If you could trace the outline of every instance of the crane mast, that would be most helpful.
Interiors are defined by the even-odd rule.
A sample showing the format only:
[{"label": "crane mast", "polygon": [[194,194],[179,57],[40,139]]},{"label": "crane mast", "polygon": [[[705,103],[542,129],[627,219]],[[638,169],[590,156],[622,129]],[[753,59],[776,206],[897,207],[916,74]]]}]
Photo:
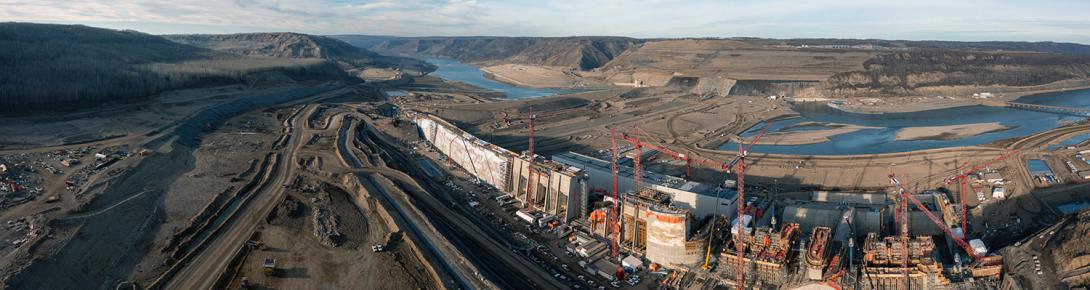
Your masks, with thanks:
[{"label": "crane mast", "polygon": [[746,152],[743,150],[740,142],[738,145],[741,156],[738,163],[737,186],[737,216],[738,234],[735,240],[735,248],[738,256],[737,260],[736,281],[739,289],[744,288],[745,276],[744,248],[745,234],[744,216],[745,210],[744,196],[745,156]]},{"label": "crane mast", "polygon": [[[895,185],[900,194],[901,200],[900,199],[901,207],[908,211],[908,202],[910,202],[922,211],[929,220],[937,226],[959,246],[963,249],[972,260],[977,263],[987,264],[989,261],[994,262],[1002,259],[993,259],[993,257],[984,257],[977,254],[970,244],[968,244],[965,240],[954,233],[943,221],[920,202],[913,194],[909,193],[903,184],[891,172],[890,176],[891,184]],[[901,220],[902,226],[902,237],[907,243],[907,216]],[[909,283],[907,272],[905,277],[906,289],[908,289]],[[902,263],[907,263],[907,251],[906,254],[906,260]],[[1010,153],[1000,159],[1010,156]]]},{"label": "crane mast", "polygon": [[1004,160],[1017,153],[1019,150],[1013,150],[1002,155],[997,158],[977,165],[969,169],[964,172],[947,179],[945,183],[949,184],[952,182],[960,182],[960,197],[961,227],[964,239],[968,237],[967,220],[967,211],[965,203],[965,192],[968,190],[967,185],[967,179],[968,175],[997,162]]},{"label": "crane mast", "polygon": [[[609,224],[611,228],[613,224],[619,224],[620,222],[619,204],[618,193],[618,166],[617,161],[618,151],[616,143],[616,135],[614,129],[611,129],[611,139],[612,149],[611,153],[612,163],[612,192],[614,203],[612,213],[613,220]],[[616,239],[611,239],[611,256],[616,257],[617,253],[617,247],[618,247]],[[619,233],[615,234],[619,237]]]},{"label": "crane mast", "polygon": [[535,160],[534,145],[534,118],[533,107],[529,107],[529,118],[528,122],[529,130],[529,138],[528,153],[530,162],[528,163],[527,194],[527,199],[530,209],[533,210],[535,206],[535,196],[534,192],[536,188],[535,183],[535,174],[533,164]]}]

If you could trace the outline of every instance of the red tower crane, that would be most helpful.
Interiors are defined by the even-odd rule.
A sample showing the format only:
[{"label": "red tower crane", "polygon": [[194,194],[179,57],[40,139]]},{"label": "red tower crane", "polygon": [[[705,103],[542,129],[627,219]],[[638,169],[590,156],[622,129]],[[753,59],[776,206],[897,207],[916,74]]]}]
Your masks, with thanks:
[{"label": "red tower crane", "polygon": [[967,190],[967,177],[971,174],[995,163],[1004,160],[1017,153],[1017,150],[1012,150],[994,159],[977,165],[969,169],[958,175],[952,176],[945,181],[945,184],[948,185],[954,182],[960,182],[960,200],[961,222],[961,229],[964,237],[968,237],[967,221],[967,217],[965,201],[965,193]]},{"label": "red tower crane", "polygon": [[[725,169],[725,163],[720,164],[704,159],[699,159],[674,151],[663,146],[645,141],[653,138],[640,139],[640,135],[647,135],[639,129],[638,125],[633,125],[633,134],[627,134],[621,132],[621,139],[630,143],[634,146],[635,154],[633,160],[634,184],[633,189],[638,191],[642,182],[642,152],[644,147],[650,148],[662,153],[668,154],[674,157],[675,160],[686,160],[686,176],[689,177],[691,173],[690,165],[694,160],[703,165],[714,168],[716,167]],[[617,152],[616,143],[617,135],[614,129],[611,129],[611,141],[613,145],[613,156],[612,164],[614,172],[613,181],[613,190],[615,205],[621,202],[618,198],[617,189],[617,173],[618,169],[617,160],[618,156]],[[618,219],[616,227],[620,228],[620,222]],[[615,240],[619,239],[619,232],[614,239]]]},{"label": "red tower crane", "polygon": [[[620,198],[624,195],[618,196],[617,184],[618,166],[617,162],[618,154],[616,144],[616,132],[611,128],[611,140],[613,147],[612,155],[613,177],[612,184],[614,203],[614,214],[616,218],[613,224],[614,230],[612,234],[611,241],[613,245],[611,255],[615,257],[617,253],[617,249],[620,237],[620,229],[622,225],[618,205],[622,202]],[[632,143],[636,151],[634,160],[634,177],[633,175],[634,183],[633,190],[638,191],[642,180],[642,166],[641,161],[643,144],[639,139],[637,134],[635,137],[622,133],[621,139]],[[639,129],[638,125],[634,125],[634,130],[639,135]]]},{"label": "red tower crane", "polygon": [[[570,108],[550,111],[539,112],[535,114],[531,111],[530,114],[535,116],[535,118],[544,118],[551,117],[568,113],[578,112],[583,111],[590,111],[591,109],[584,106]],[[508,126],[512,124],[514,120],[520,120],[529,119],[529,116],[525,117],[513,117],[507,112],[501,112],[503,115],[502,119],[504,123]]]},{"label": "red tower crane", "polygon": [[528,205],[532,210],[535,206],[533,198],[536,187],[535,185],[536,177],[533,167],[533,161],[536,160],[534,152],[534,120],[540,117],[549,117],[569,113],[590,110],[588,107],[583,106],[544,112],[535,113],[532,106],[527,109],[529,110],[525,118],[519,117],[514,118],[506,112],[503,112],[503,120],[507,125],[511,125],[513,120],[526,120],[528,125],[529,135],[528,154],[531,162],[528,168],[527,190],[526,191]]},{"label": "red tower crane", "polygon": [[[971,245],[962,238],[954,234],[952,230],[944,223],[942,219],[935,215],[908,191],[902,183],[897,180],[892,172],[890,176],[891,183],[897,186],[903,197],[902,204],[906,200],[911,202],[925,214],[927,218],[933,222],[937,226],[960,247],[961,247],[974,262],[974,265],[990,266],[1000,264],[1003,258],[997,256],[982,256],[977,254]],[[907,284],[907,276],[906,281]]]},{"label": "red tower crane", "polygon": [[529,109],[528,125],[529,129],[529,136],[528,153],[530,162],[528,164],[528,169],[527,188],[526,195],[529,208],[533,211],[535,204],[533,191],[536,187],[533,166],[533,162],[536,160],[534,152],[534,118],[535,118],[532,105]]},{"label": "red tower crane", "polygon": [[765,125],[756,137],[743,148],[742,144],[744,140],[738,142],[738,155],[727,166],[728,172],[737,164],[737,198],[736,202],[737,208],[737,221],[739,228],[735,243],[736,252],[738,253],[736,276],[736,282],[740,289],[745,286],[745,263],[743,258],[745,247],[744,215],[746,210],[744,195],[745,187],[744,179],[745,175],[745,160],[751,147],[761,139],[766,133],[770,125]]},{"label": "red tower crane", "polygon": [[[615,224],[619,225],[615,228],[619,228],[620,218],[618,192],[618,168],[617,159],[618,151],[616,143],[616,132],[611,127],[611,139],[612,149],[611,153],[612,163],[612,192],[614,203],[613,205],[611,226]],[[611,239],[611,256],[616,258],[618,245],[617,240],[620,234],[619,233],[610,233],[618,236],[615,238]]]},{"label": "red tower crane", "polygon": [[[642,177],[642,148],[648,147],[665,154],[673,156],[675,160],[685,160],[687,177],[691,177],[691,164],[695,162],[704,166],[712,168],[719,168],[730,173],[737,170],[738,182],[737,186],[738,190],[737,201],[739,222],[741,222],[745,213],[744,190],[744,181],[745,159],[751,147],[765,135],[771,125],[765,125],[759,133],[743,148],[744,141],[739,143],[738,155],[731,162],[721,163],[683,154],[659,145],[641,140],[638,135],[642,134],[637,124],[632,135],[621,133],[621,139],[633,144],[636,151],[634,162],[634,188],[638,190]],[[614,146],[613,160],[614,174],[616,175],[617,166],[616,141],[616,132],[611,130],[612,141]],[[739,258],[737,282],[741,285],[744,281],[744,262]],[[741,258],[743,249],[744,233],[742,233],[735,244]],[[706,270],[710,261],[711,241],[709,241],[704,267]],[[616,177],[614,176],[614,199],[617,200],[616,193]],[[714,216],[718,216],[717,209]]]},{"label": "red tower crane", "polygon": [[900,234],[902,250],[901,254],[903,258],[901,267],[903,274],[905,286],[905,289],[911,289],[910,285],[908,265],[909,256],[909,236],[908,229],[909,225],[908,221],[909,211],[906,201],[907,191],[903,184],[896,178],[895,174],[891,172],[889,176],[891,185],[894,185],[898,193],[899,202],[896,211],[896,218],[900,226]]},{"label": "red tower crane", "polygon": [[762,129],[755,138],[746,146],[744,151],[740,144],[744,142],[739,142],[739,151],[737,156],[728,163],[726,164],[725,169],[729,172],[735,167],[737,163],[743,160],[748,153],[749,149],[765,135],[771,124],[766,124]]},{"label": "red tower crane", "polygon": [[634,185],[633,190],[638,192],[641,184],[642,178],[642,168],[641,164],[643,143],[641,143],[638,136],[639,132],[639,128],[638,125],[634,125],[634,131],[636,132],[636,136],[634,140],[634,145],[635,155],[633,159],[634,163]]},{"label": "red tower crane", "polygon": [[[736,157],[731,161],[718,166],[729,173],[734,172],[737,165],[737,198],[736,202],[738,207],[737,223],[743,227],[745,209],[744,194],[744,184],[745,164],[744,160],[747,155],[749,150],[767,131],[770,125],[766,125],[755,138],[751,141],[743,148],[742,142],[738,142],[739,150]],[[743,288],[745,275],[744,250],[744,228],[738,231],[739,235],[735,237],[735,241],[737,256],[736,282],[738,288]],[[713,225],[709,238],[703,268],[706,270],[710,268],[711,249],[714,241],[716,227]],[[716,207],[713,217],[713,224],[718,219],[718,194],[717,196]]]},{"label": "red tower crane", "polygon": [[645,147],[653,149],[661,153],[672,156],[676,160],[681,160],[685,162],[685,171],[686,179],[691,179],[691,165],[694,163],[710,168],[717,168],[723,170],[727,170],[727,163],[717,162],[697,157],[692,154],[686,154],[675,151],[664,146],[658,145],[654,143],[646,141],[647,140],[652,139],[644,132],[636,130],[636,134],[644,134],[644,140],[639,140],[638,137],[632,137],[627,135],[622,132],[622,138],[636,145],[637,141],[640,148]]},{"label": "red tower crane", "polygon": [[[744,194],[745,186],[744,180],[745,172],[745,156],[748,151],[748,147],[745,149],[742,148],[741,141],[738,145],[740,155],[736,158],[737,162],[737,199],[736,203],[737,207],[737,214],[738,234],[735,238],[735,249],[738,256],[736,274],[736,283],[740,288],[744,287],[745,272],[744,251],[745,247],[744,243],[745,230],[744,220],[745,206]],[[754,140],[755,143],[759,137]]]}]

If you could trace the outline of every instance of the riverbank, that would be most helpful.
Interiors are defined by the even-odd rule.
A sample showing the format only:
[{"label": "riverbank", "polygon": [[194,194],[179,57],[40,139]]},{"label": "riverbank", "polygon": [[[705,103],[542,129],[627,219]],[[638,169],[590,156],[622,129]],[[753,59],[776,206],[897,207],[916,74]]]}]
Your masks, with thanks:
[{"label": "riverbank", "polygon": [[[950,108],[979,105],[979,100],[967,96],[955,97],[934,97],[942,94],[936,93],[931,96],[916,96],[889,98],[855,98],[834,99],[843,102],[843,104],[831,107],[850,113],[873,114],[898,113],[908,113]],[[1046,85],[1027,87],[995,87],[965,88],[961,89],[966,91],[989,92],[997,96],[988,100],[1009,101],[1014,101],[1020,98],[1024,97],[1057,92],[1090,89],[1090,80],[1076,80],[1072,81],[1063,81]],[[869,102],[875,99],[879,102]]]},{"label": "riverbank", "polygon": [[897,131],[895,139],[897,141],[943,140],[955,140],[983,134],[1008,130],[1015,127],[1003,125],[998,122],[984,123],[942,126],[916,127],[903,128]]},{"label": "riverbank", "polygon": [[501,93],[508,99],[515,99],[530,98],[575,92],[575,89],[550,88],[538,88],[526,86],[518,83],[512,84],[511,80],[497,79],[494,75],[495,73],[487,71],[480,67],[474,65],[461,63],[455,60],[439,58],[426,59],[427,62],[437,65],[437,69],[428,75],[444,79],[449,82],[453,81],[466,84],[486,90]]},{"label": "riverbank", "polygon": [[586,76],[595,72],[578,71],[562,67],[555,67],[512,64],[490,66],[481,66],[480,70],[485,78],[496,82],[524,88],[568,90],[594,90],[611,89],[616,87],[591,76]]},{"label": "riverbank", "polygon": [[[796,145],[815,144],[827,142],[834,136],[851,133],[861,130],[868,129],[878,129],[878,127],[861,126],[849,124],[827,123],[805,122],[782,128],[781,130],[786,130],[810,127],[819,127],[825,129],[819,129],[792,131],[787,131],[769,132],[754,145]],[[736,138],[733,142],[739,142]]]}]

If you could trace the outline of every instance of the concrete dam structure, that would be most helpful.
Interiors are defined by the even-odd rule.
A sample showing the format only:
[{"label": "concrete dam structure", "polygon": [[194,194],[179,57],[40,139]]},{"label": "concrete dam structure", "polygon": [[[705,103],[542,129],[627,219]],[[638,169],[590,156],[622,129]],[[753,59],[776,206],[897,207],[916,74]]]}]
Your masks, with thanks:
[{"label": "concrete dam structure", "polygon": [[509,194],[522,203],[524,207],[546,216],[552,216],[565,221],[584,217],[586,211],[587,195],[586,176],[581,169],[564,165],[546,160],[536,160],[484,141],[433,115],[416,113],[413,119],[419,129],[419,133],[437,150],[445,155],[449,162],[462,168],[482,182],[491,185],[500,191]]}]

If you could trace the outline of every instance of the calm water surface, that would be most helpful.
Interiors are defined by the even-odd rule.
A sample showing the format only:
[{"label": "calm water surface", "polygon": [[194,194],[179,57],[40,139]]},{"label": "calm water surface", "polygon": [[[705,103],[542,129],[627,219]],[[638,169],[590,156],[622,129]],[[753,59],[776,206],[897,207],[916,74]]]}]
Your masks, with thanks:
[{"label": "calm water surface", "polygon": [[539,97],[560,94],[577,92],[580,90],[564,89],[535,88],[519,87],[485,78],[479,67],[467,64],[464,64],[452,59],[436,58],[428,58],[427,62],[437,65],[437,70],[429,74],[445,79],[457,81],[470,84],[479,87],[503,93],[510,99],[518,99]]},{"label": "calm water surface", "polygon": [[[801,117],[772,122],[769,131],[801,131],[826,129],[820,126],[804,124],[808,122],[849,124],[872,127],[878,127],[830,137],[830,141],[816,144],[794,145],[753,145],[753,152],[816,155],[875,154],[986,144],[1006,139],[1023,137],[1058,127],[1062,124],[1081,120],[1078,117],[986,106],[970,106],[905,113],[873,114],[850,113],[831,108],[823,103],[805,103],[793,106]],[[442,78],[466,83],[479,87],[504,93],[510,99],[531,98],[576,92],[580,90],[519,87],[485,78],[478,67],[443,58],[430,58],[425,60],[438,66],[437,70],[430,74]],[[903,128],[972,124],[997,122],[1013,128],[1007,130],[982,134],[954,140],[927,140],[899,141],[895,140],[896,131]],[[1090,108],[1090,90],[1079,90],[1022,97],[1015,102],[1047,105]],[[743,133],[744,137],[751,137],[759,131],[763,124],[759,124]],[[728,150],[737,150],[737,144],[729,142],[719,147]],[[1065,142],[1081,142],[1090,136],[1079,136]]]},{"label": "calm water surface", "polygon": [[[1078,117],[986,106],[971,106],[905,113],[875,114],[862,114],[845,112],[829,107],[822,103],[807,103],[793,106],[801,117],[772,122],[769,131],[774,132],[783,128],[806,122],[840,123],[874,127],[878,127],[830,137],[830,141],[816,144],[796,145],[754,145],[752,152],[791,154],[824,155],[869,154],[899,152],[938,148],[986,144],[1001,140],[1026,136],[1058,127],[1063,124],[1083,119]],[[970,124],[997,122],[1014,128],[1008,130],[983,134],[955,140],[935,140],[895,141],[895,133],[902,128]],[[1090,108],[1090,90],[1079,90],[1022,97],[1015,102],[1047,105]],[[755,135],[764,125],[760,124],[741,134],[747,137]],[[728,143],[719,147],[726,150],[737,150],[737,144]]]}]

